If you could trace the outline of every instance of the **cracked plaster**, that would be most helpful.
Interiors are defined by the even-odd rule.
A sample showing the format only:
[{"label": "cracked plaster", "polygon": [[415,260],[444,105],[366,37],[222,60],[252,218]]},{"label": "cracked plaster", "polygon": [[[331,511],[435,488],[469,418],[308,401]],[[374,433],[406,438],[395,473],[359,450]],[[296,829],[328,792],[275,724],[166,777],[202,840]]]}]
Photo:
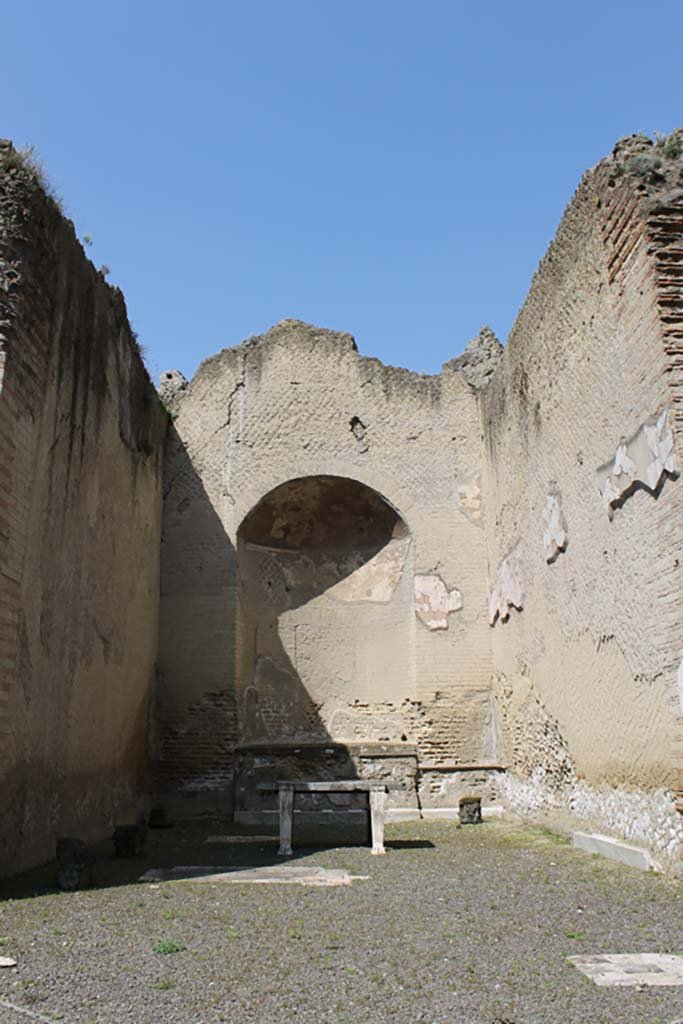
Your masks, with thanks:
[{"label": "cracked plaster", "polygon": [[673,430],[669,424],[669,411],[666,407],[659,415],[642,424],[633,436],[619,445],[613,461],[601,467],[597,472],[604,505],[611,520],[614,513],[614,507],[629,495],[640,484],[651,492],[655,492],[665,474],[672,476],[679,474],[675,451]]},{"label": "cracked plaster", "polygon": [[545,525],[543,536],[543,543],[546,562],[551,563],[565,550],[568,542],[568,533],[566,521],[562,509],[561,496],[557,494],[549,494],[546,498],[543,514]]},{"label": "cracked plaster", "polygon": [[489,602],[489,622],[492,627],[499,617],[502,622],[508,621],[512,607],[519,611],[523,610],[524,596],[521,576],[519,542],[500,563],[494,585],[490,593]]}]

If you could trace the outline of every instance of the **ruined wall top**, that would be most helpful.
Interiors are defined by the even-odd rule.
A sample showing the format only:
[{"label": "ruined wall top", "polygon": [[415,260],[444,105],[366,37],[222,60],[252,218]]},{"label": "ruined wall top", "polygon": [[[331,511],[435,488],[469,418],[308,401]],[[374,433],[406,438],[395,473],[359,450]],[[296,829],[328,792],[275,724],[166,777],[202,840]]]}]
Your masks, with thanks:
[{"label": "ruined wall top", "polygon": [[356,363],[361,386],[371,383],[381,385],[386,394],[395,398],[403,394],[419,394],[431,404],[439,401],[443,384],[457,387],[458,382],[466,389],[478,390],[487,384],[503,351],[502,346],[490,328],[484,326],[478,336],[469,343],[464,353],[444,364],[440,374],[427,374],[400,367],[385,364],[375,357],[360,355],[355,339],[350,333],[335,331],[294,319],[283,319],[261,335],[251,336],[236,346],[223,349],[202,362],[190,382],[178,370],[167,370],[160,375],[158,389],[163,401],[174,407],[194,387],[203,385],[228,369],[242,376],[247,368],[258,374],[260,365],[275,349],[285,347],[323,355],[334,365],[350,360]]},{"label": "ruined wall top", "polygon": [[650,196],[673,189],[683,188],[683,128],[679,128],[667,136],[658,136],[653,140],[643,134],[633,134],[618,141],[611,154],[600,163],[599,167],[612,173],[616,179],[625,178],[639,194]]},{"label": "ruined wall top", "polygon": [[[2,139],[0,145],[0,355],[4,364],[14,361],[19,369],[25,359],[20,334],[23,323],[40,324],[41,328],[53,321],[48,340],[56,352],[58,383],[66,374],[65,367],[74,365],[74,398],[84,419],[91,410],[101,410],[108,400],[106,377],[110,363],[116,364],[119,384],[117,399],[120,439],[135,457],[159,457],[163,451],[167,422],[145,365],[137,338],[129,323],[123,292],[106,281],[105,268],[97,269],[88,258],[71,221],[64,216],[61,203],[46,178],[40,164],[30,148],[16,149],[10,140]],[[53,295],[53,307],[62,302],[70,309],[68,325],[58,319],[53,308],[45,308],[48,295]],[[68,298],[68,288],[89,297],[80,304]]]},{"label": "ruined wall top", "polygon": [[503,347],[493,331],[489,327],[484,326],[477,337],[469,342],[463,354],[445,364],[445,368],[462,372],[468,383],[476,390],[486,387],[499,364],[503,353]]}]

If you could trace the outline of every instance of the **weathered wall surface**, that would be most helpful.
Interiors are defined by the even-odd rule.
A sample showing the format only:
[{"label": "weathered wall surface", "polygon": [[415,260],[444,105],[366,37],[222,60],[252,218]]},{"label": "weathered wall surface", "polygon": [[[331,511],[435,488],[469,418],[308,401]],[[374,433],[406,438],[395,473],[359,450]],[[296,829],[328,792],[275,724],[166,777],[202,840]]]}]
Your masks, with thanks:
[{"label": "weathered wall surface", "polygon": [[[253,777],[273,767],[266,756],[306,740],[350,746],[372,743],[390,744],[381,761],[401,754],[434,763],[482,761],[489,731],[490,638],[486,621],[486,567],[478,474],[481,461],[481,436],[475,392],[457,365],[447,366],[439,377],[428,378],[357,356],[352,337],[285,320],[266,334],[207,360],[187,387],[180,387],[169,400],[176,418],[166,460],[162,566],[160,769],[165,783],[188,790],[231,790],[236,743]],[[203,747],[190,749],[188,731],[203,734]],[[211,710],[218,701],[225,711],[221,722]],[[262,758],[254,768],[254,745]]]},{"label": "weathered wall surface", "polygon": [[6,144],[0,150],[0,873],[9,873],[53,857],[56,835],[75,834],[87,840],[101,837],[117,817],[132,816],[148,785],[148,715],[154,671],[158,617],[158,565],[162,451],[167,420],[148,379],[129,326],[121,293],[110,288],[85,258],[71,226]]},{"label": "weathered wall surface", "polygon": [[150,707],[158,645],[154,756],[159,784],[167,791],[202,794],[247,816],[273,810],[273,797],[258,790],[259,781],[289,774],[381,776],[405,787],[392,801],[436,809],[474,791],[530,814],[549,810],[654,847],[666,861],[683,839],[675,798],[683,794],[683,659],[681,470],[683,451],[683,136],[656,147],[642,137],[626,140],[583,181],[540,268],[504,352],[488,330],[438,376],[426,377],[358,356],[353,338],[290,320],[206,361],[189,384],[176,372],[163,375],[160,394],[173,413],[164,462],[160,609],[158,603],[162,447],[168,424],[144,370],[119,294],[87,263],[70,227],[7,145],[0,149],[0,871],[12,871],[50,856],[57,833],[95,838],[115,819],[134,815],[147,787]]},{"label": "weathered wall surface", "polygon": [[682,345],[680,285],[683,262],[683,196],[680,158],[660,158],[649,142],[635,139],[618,146],[614,156],[586,175],[534,280],[507,344],[504,361],[481,396],[486,448],[484,503],[488,543],[498,748],[512,769],[504,785],[512,805],[531,812],[550,807],[569,812],[602,831],[613,831],[672,853],[683,831],[671,797],[679,783],[676,741],[682,712],[675,677],[683,655],[682,590],[681,445]]}]

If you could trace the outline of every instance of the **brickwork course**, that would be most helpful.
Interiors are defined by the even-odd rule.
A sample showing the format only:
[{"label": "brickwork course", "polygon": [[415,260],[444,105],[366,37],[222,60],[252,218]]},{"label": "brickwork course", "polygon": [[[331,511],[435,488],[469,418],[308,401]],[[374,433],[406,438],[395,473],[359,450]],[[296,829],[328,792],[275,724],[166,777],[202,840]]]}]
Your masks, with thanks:
[{"label": "brickwork course", "polygon": [[[630,136],[584,177],[541,264],[505,348],[487,327],[434,377],[360,357],[352,335],[289,320],[205,360],[189,383],[174,369],[163,374],[155,397],[127,321],[123,299],[88,262],[58,208],[7,143],[0,151],[0,658],[0,741],[11,809],[0,871],[45,860],[56,833],[97,833],[123,815],[133,819],[151,798],[197,808],[207,803],[248,823],[272,819],[276,799],[258,784],[281,777],[369,777],[395,782],[389,809],[397,814],[453,813],[464,795],[566,828],[575,825],[641,844],[666,868],[679,869],[683,832],[683,655],[680,470],[683,409],[683,133],[659,140]],[[309,812],[333,811],[345,798],[312,799]]]}]

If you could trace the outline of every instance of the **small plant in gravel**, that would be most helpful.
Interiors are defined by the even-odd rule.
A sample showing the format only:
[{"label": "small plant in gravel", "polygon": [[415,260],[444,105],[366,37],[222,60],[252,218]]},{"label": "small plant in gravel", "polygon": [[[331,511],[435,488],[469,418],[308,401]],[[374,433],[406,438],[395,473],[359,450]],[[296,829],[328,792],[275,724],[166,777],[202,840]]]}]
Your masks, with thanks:
[{"label": "small plant in gravel", "polygon": [[580,940],[585,938],[585,933],[580,931],[566,931],[566,937],[573,940]]},{"label": "small plant in gravel", "polygon": [[151,986],[157,990],[164,991],[168,990],[172,988],[174,983],[171,978],[165,978]]},{"label": "small plant in gravel", "polygon": [[169,939],[165,939],[158,942],[153,948],[153,952],[162,955],[168,955],[184,951],[186,948],[185,944],[176,942],[175,940]]},{"label": "small plant in gravel", "polygon": [[539,835],[555,845],[566,846],[570,846],[570,838],[567,836],[554,831],[546,827],[542,826],[537,829]]}]

